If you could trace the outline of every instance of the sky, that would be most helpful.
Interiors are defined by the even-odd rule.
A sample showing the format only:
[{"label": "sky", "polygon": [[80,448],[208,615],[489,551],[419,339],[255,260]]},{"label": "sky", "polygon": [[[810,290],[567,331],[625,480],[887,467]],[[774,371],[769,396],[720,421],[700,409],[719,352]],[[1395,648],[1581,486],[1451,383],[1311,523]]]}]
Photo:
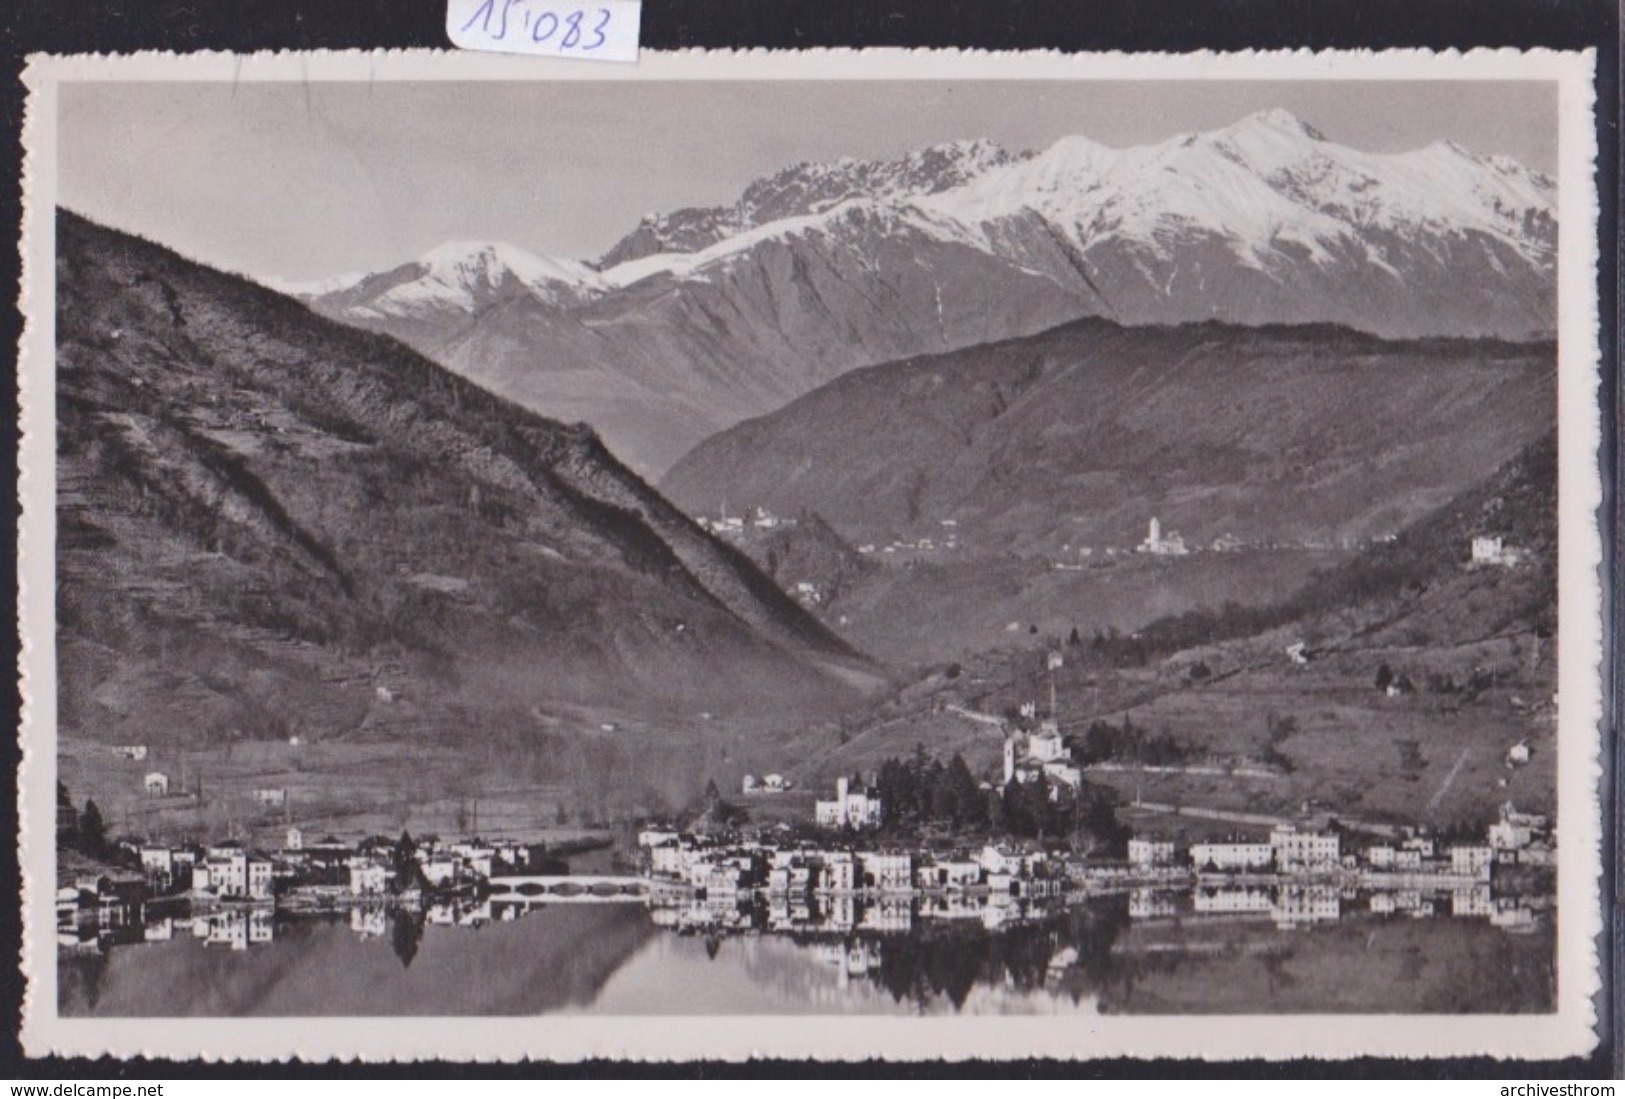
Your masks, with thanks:
[{"label": "sky", "polygon": [[248,275],[303,279],[394,267],[448,240],[503,240],[539,254],[594,260],[649,213],[692,205],[730,204],[748,182],[798,161],[893,157],[927,145],[963,138],[988,138],[1013,151],[1039,149],[1073,133],[1113,146],[1143,144],[1226,125],[1259,110],[1282,106],[1336,142],[1371,151],[1403,151],[1448,138],[1477,153],[1507,155],[1550,175],[1557,161],[1556,84],[1525,82],[819,82],[531,82],[497,83],[77,83],[62,87],[59,123],[58,201],[101,222],[143,234],[196,259]]}]

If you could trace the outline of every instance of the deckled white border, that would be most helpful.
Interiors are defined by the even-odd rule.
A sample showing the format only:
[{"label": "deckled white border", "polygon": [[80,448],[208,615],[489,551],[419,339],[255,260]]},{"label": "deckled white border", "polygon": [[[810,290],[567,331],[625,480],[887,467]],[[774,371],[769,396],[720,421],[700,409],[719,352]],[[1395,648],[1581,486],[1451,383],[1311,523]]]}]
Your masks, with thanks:
[{"label": "deckled white border", "polygon": [[[23,689],[23,761],[19,778],[20,852],[24,874],[24,972],[29,976],[22,1039],[27,1054],[199,1057],[210,1059],[516,1060],[522,1058],[742,1059],[753,1056],[913,1059],[1143,1056],[1229,1058],[1494,1056],[1543,1059],[1584,1054],[1596,1045],[1594,997],[1599,991],[1602,654],[1599,361],[1596,306],[1597,216],[1592,76],[1595,53],[1488,51],[1291,52],[1165,55],[819,50],[788,52],[647,52],[632,66],[426,51],[32,57],[26,73],[24,259],[19,567]],[[1542,1016],[1296,1016],[1032,1018],[731,1017],[300,1019],[64,1019],[57,1016],[53,827],[25,823],[54,821],[56,666],[54,644],[54,226],[57,88],[81,80],[250,81],[693,80],[1432,80],[1557,81],[1560,91],[1558,320],[1560,518],[1558,1011]]]}]

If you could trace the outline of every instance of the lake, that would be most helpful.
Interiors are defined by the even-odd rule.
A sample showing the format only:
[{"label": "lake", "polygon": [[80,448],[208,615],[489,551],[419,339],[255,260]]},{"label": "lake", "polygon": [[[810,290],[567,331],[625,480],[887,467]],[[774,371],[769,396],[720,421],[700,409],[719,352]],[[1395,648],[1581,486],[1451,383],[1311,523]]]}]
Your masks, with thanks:
[{"label": "lake", "polygon": [[1552,1011],[1555,994],[1555,911],[1549,898],[1493,897],[1486,886],[1436,893],[1373,893],[1326,886],[1252,886],[1126,892],[1053,906],[987,897],[759,898],[650,907],[644,903],[464,903],[414,911],[376,907],[313,915],[238,909],[153,917],[115,929],[64,930],[59,937],[59,1004],[62,1015],[120,1017],[220,1016],[857,1014],[1539,1013]]}]

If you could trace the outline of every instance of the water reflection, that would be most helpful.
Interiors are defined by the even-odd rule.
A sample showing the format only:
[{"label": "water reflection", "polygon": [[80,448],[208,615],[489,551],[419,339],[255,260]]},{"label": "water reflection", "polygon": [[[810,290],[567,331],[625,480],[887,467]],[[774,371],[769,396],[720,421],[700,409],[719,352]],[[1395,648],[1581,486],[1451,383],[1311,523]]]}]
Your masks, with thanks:
[{"label": "water reflection", "polygon": [[1133,1013],[1316,1011],[1542,1012],[1553,1009],[1553,909],[1550,897],[1497,896],[1486,883],[1435,891],[1373,891],[1316,883],[1232,884],[1176,889],[1142,888],[1061,901],[958,892],[889,896],[789,894],[670,899],[463,898],[419,907],[359,905],[331,912],[295,914],[264,907],[190,911],[178,903],[60,927],[61,1011],[71,1015],[400,1014],[538,1014],[560,1011],[610,1011],[623,1013],[1048,1011]]}]

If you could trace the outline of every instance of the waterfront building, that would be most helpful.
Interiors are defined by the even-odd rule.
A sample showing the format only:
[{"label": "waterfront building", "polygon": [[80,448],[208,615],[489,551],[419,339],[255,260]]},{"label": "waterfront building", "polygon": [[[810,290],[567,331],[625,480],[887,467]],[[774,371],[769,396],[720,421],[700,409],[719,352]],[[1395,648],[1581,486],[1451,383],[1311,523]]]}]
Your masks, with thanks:
[{"label": "waterfront building", "polygon": [[979,862],[966,859],[939,859],[921,868],[917,877],[922,886],[928,888],[962,889],[967,886],[976,885],[982,881],[983,871]]},{"label": "waterfront building", "polygon": [[166,882],[174,877],[174,853],[169,847],[160,845],[144,845],[140,850],[140,856],[143,869],[149,878]]},{"label": "waterfront building", "polygon": [[194,890],[212,893],[219,897],[267,900],[273,897],[273,864],[269,859],[248,852],[239,845],[222,845],[210,849],[209,856],[193,868],[192,886]]},{"label": "waterfront building", "polygon": [[1254,872],[1267,870],[1273,865],[1274,850],[1269,842],[1224,841],[1193,844],[1190,849],[1191,865],[1199,871],[1240,872]]},{"label": "waterfront building", "polygon": [[1272,830],[1270,840],[1276,867],[1284,872],[1336,869],[1340,862],[1340,838],[1334,833],[1302,832],[1289,824]]},{"label": "waterfront building", "polygon": [[425,879],[431,887],[439,888],[456,882],[459,876],[460,864],[454,857],[447,855],[431,855],[420,858],[420,867]]},{"label": "waterfront building", "polygon": [[914,872],[913,857],[905,852],[866,852],[858,855],[864,887],[886,891],[902,891],[912,889],[914,884]]},{"label": "waterfront building", "polygon": [[358,896],[380,895],[387,892],[393,872],[387,864],[381,860],[367,856],[354,856],[347,863],[349,874],[349,888],[351,893]]}]

